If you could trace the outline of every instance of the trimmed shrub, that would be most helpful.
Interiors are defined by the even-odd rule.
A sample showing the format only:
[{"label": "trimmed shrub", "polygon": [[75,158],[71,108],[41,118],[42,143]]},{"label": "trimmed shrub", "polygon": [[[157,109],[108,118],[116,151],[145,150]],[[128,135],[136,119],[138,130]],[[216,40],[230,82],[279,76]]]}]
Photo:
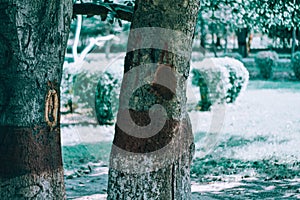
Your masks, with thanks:
[{"label": "trimmed shrub", "polygon": [[[74,66],[74,64],[65,64],[61,88],[61,108],[68,108],[67,113],[74,112],[78,112],[89,116],[93,118],[96,117],[100,125],[109,124],[113,124],[118,107],[118,99],[122,75],[123,66],[119,67],[119,63],[116,62],[115,68],[109,68],[105,71],[101,71],[100,69],[92,69],[91,67],[85,66],[81,68]],[[95,68],[96,63],[92,64]]]},{"label": "trimmed shrub", "polygon": [[225,53],[225,55],[224,53],[222,57],[226,57],[233,58],[242,62],[243,60],[242,54],[241,56],[239,53]]},{"label": "trimmed shrub", "polygon": [[118,97],[120,85],[120,80],[113,76],[111,73],[106,72],[102,74],[102,75],[98,82],[96,90],[95,99],[95,106],[96,116],[98,121],[100,125],[111,124],[115,123],[114,122],[115,114],[117,113],[118,107]]},{"label": "trimmed shrub", "polygon": [[292,58],[292,65],[295,76],[299,81],[300,79],[300,51],[299,51],[295,53]]},{"label": "trimmed shrub", "polygon": [[216,67],[216,65],[212,59],[205,59],[201,62],[193,63],[193,67],[192,72],[193,75],[192,80],[192,84],[199,87],[200,91],[200,100],[198,104],[201,111],[206,111],[210,109],[211,105],[218,103],[224,103],[226,98],[226,91],[229,90],[229,73],[224,66],[220,66]]},{"label": "trimmed shrub", "polygon": [[243,63],[235,59],[231,59],[227,58],[228,59],[224,59],[224,63],[221,61],[227,69],[229,73],[229,81],[230,87],[227,91],[226,99],[227,103],[231,103],[235,102],[241,91],[245,89],[248,83],[249,77],[249,73],[247,69],[245,67]]},{"label": "trimmed shrub", "polygon": [[75,98],[75,101],[78,105],[80,109],[87,109],[91,111],[87,113],[91,115],[93,114],[92,112],[95,108],[95,94],[98,81],[103,78],[103,74],[102,72],[98,73],[92,72],[85,70],[81,70],[81,71],[74,75],[73,89]]},{"label": "trimmed shrub", "polygon": [[61,102],[60,100],[61,106],[61,112],[64,113],[73,113],[76,107],[78,107],[77,103],[74,102],[76,102],[74,94],[73,84],[75,81],[75,76],[78,72],[78,71],[74,65],[66,62],[64,64],[62,77],[60,90],[61,92]]},{"label": "trimmed shrub", "polygon": [[245,90],[249,79],[249,74],[247,70],[241,62],[235,59],[225,57],[227,58],[211,58],[205,59],[201,62],[193,63],[193,67],[192,72],[193,75],[192,80],[192,84],[199,87],[200,91],[201,99],[198,105],[203,112],[209,110],[211,105],[218,103],[218,104],[225,103],[231,103],[235,102],[242,90]]},{"label": "trimmed shrub", "polygon": [[255,60],[256,66],[260,69],[260,73],[262,77],[262,78],[266,79],[270,79],[272,77],[273,69],[277,64],[277,62],[279,58],[277,53],[272,51],[264,51],[260,52],[256,55]]}]

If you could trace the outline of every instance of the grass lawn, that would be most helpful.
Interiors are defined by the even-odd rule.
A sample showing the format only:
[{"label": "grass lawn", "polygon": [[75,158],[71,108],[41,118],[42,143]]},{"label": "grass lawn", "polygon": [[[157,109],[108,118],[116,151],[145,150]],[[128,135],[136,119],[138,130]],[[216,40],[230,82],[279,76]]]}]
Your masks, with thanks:
[{"label": "grass lawn", "polygon": [[[241,199],[295,199],[300,198],[300,92],[300,82],[250,81],[248,88],[236,103],[227,106],[224,117],[220,118],[222,125],[221,131],[217,135],[211,136],[208,132],[213,119],[214,111],[202,113],[194,110],[190,113],[196,145],[196,152],[191,171],[193,199]],[[113,137],[114,127],[84,126],[62,127],[63,153],[67,194],[69,199],[105,199],[107,183],[108,163],[111,142]],[[212,137],[214,144],[206,155],[201,153],[205,139]]]}]

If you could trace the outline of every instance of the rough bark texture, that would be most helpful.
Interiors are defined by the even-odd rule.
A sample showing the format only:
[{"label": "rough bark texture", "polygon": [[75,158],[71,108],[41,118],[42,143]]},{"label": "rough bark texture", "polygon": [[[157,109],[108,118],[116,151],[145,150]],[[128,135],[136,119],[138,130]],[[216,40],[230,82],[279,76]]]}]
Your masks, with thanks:
[{"label": "rough bark texture", "polygon": [[31,1],[27,0],[3,0],[0,5],[0,131],[0,199],[65,199],[63,180],[63,172],[61,152],[59,120],[59,89],[62,73],[62,68],[72,12],[72,1],[66,0]]},{"label": "rough bark texture", "polygon": [[[199,4],[198,0],[155,0],[151,1],[137,0],[128,43],[128,52],[125,59],[125,71],[121,90],[119,110],[114,141],[111,154],[108,187],[108,199],[112,200],[119,199],[161,199],[165,200],[172,199],[191,199],[190,176],[190,163],[192,159],[194,146],[191,126],[186,109],[186,80],[189,74],[190,58],[195,25]],[[161,105],[165,110],[158,106],[157,104]]]}]

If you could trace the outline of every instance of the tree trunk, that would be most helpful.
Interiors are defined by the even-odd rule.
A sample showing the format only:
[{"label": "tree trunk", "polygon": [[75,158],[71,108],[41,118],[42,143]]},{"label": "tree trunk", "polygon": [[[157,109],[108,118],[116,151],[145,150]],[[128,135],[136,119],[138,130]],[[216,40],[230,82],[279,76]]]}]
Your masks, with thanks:
[{"label": "tree trunk", "polygon": [[74,41],[72,48],[72,52],[74,61],[75,63],[80,61],[80,56],[78,54],[78,47],[80,39],[80,35],[82,27],[82,15],[79,15],[77,16],[76,27]]},{"label": "tree trunk", "polygon": [[216,34],[212,33],[212,40],[211,47],[215,57],[218,57],[217,52],[217,48],[215,40],[215,35]]},{"label": "tree trunk", "polygon": [[292,34],[292,50],[291,52],[292,58],[294,54],[296,49],[296,32],[297,28],[295,27],[293,27]]},{"label": "tree trunk", "polygon": [[111,48],[112,44],[112,40],[109,40],[105,42],[105,47],[104,45],[105,51],[105,58],[108,59],[109,59]]},{"label": "tree trunk", "polygon": [[228,46],[228,37],[227,32],[224,36],[225,43],[224,46],[224,54],[228,53],[227,52]]},{"label": "tree trunk", "polygon": [[25,0],[3,0],[0,5],[0,125],[0,189],[0,199],[65,199],[63,180],[63,170],[61,153],[59,116],[60,84],[62,73],[62,68],[72,12],[72,1],[62,0],[35,1]]},{"label": "tree trunk", "polygon": [[248,28],[244,28],[240,29],[236,32],[238,40],[238,50],[240,54],[244,57],[247,57],[248,55],[247,46],[247,42]]},{"label": "tree trunk", "polygon": [[191,199],[190,174],[190,168],[194,147],[191,127],[186,108],[186,81],[188,77],[195,24],[200,1],[194,0],[157,0],[151,1],[136,0],[135,11],[129,37],[128,50],[125,59],[125,69],[120,98],[120,105],[117,118],[116,130],[111,153],[108,186],[108,200],[125,199]]},{"label": "tree trunk", "polygon": [[205,28],[205,21],[203,17],[202,18],[202,14],[199,20],[200,22],[200,34],[201,36],[200,41],[200,45],[202,48],[206,48],[206,40],[207,42],[206,36],[207,34]]}]

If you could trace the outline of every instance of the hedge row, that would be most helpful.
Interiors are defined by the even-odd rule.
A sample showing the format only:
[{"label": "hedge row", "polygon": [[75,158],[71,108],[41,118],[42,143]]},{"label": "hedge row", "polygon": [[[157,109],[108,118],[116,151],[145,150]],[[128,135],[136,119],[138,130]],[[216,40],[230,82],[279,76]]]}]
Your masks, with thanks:
[{"label": "hedge row", "polygon": [[229,53],[222,55],[224,56],[231,57],[236,59],[242,61],[249,72],[250,76],[250,79],[261,79],[284,80],[300,80],[300,52],[296,52],[292,58],[293,59],[280,59],[276,52],[270,51],[261,51],[253,58],[243,58],[237,53]]}]

